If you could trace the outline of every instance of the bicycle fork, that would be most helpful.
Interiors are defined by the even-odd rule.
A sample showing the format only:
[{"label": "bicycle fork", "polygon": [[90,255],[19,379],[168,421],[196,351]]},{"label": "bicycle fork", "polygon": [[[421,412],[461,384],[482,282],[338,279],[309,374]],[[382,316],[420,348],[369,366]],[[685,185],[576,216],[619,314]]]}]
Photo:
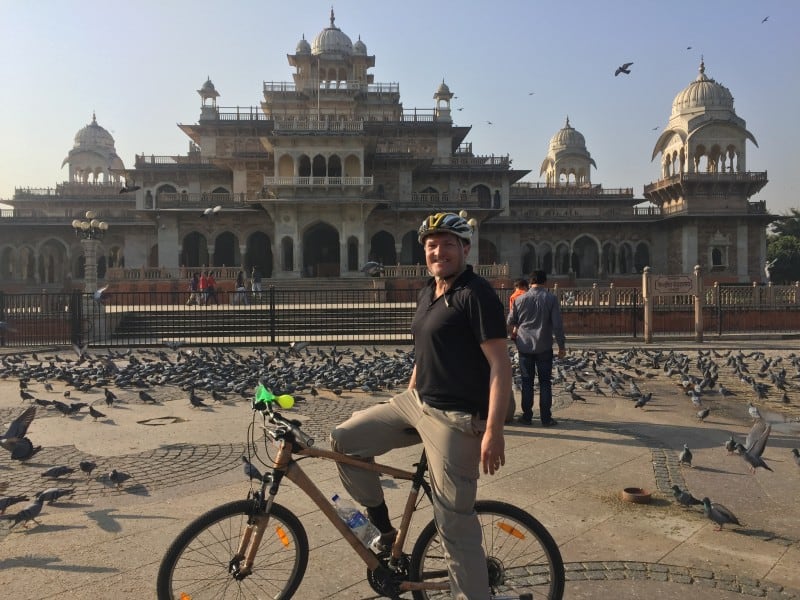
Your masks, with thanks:
[{"label": "bicycle fork", "polygon": [[233,575],[234,579],[241,580],[252,574],[252,567],[255,561],[255,557],[268,523],[269,517],[268,513],[253,515],[249,517],[247,525],[243,531],[239,546],[236,553],[229,563],[228,572]]}]

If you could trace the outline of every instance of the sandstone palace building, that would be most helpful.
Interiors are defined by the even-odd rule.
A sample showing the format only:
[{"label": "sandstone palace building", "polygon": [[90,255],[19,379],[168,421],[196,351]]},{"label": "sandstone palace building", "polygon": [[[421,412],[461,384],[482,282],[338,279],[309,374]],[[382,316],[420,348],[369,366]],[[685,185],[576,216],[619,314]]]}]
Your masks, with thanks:
[{"label": "sandstone palace building", "polygon": [[[368,260],[392,266],[425,264],[415,231],[425,215],[438,210],[466,211],[479,223],[470,263],[499,266],[509,279],[542,267],[556,281],[582,286],[598,282],[639,283],[644,266],[665,274],[691,273],[696,264],[720,282],[761,282],[766,253],[766,226],[772,219],[764,203],[753,198],[767,182],[767,173],[747,171],[747,142],[757,142],[735,110],[732,93],[700,68],[697,77],[675,96],[667,125],[652,150],[656,179],[637,197],[632,188],[612,189],[591,182],[592,158],[583,135],[573,126],[581,116],[571,115],[556,132],[538,170],[512,168],[511,157],[481,154],[468,140],[470,127],[458,125],[450,108],[453,93],[445,82],[432,81],[432,108],[407,108],[402,105],[399,84],[375,81],[376,58],[360,38],[354,41],[337,25],[332,11],[329,24],[309,42],[303,37],[288,57],[290,79],[262,82],[263,98],[257,106],[229,108],[219,103],[220,93],[209,78],[198,90],[201,111],[195,123],[179,125],[188,138],[186,155],[137,154],[131,163],[116,154],[114,138],[95,119],[77,133],[63,164],[70,171],[68,180],[50,189],[17,189],[0,221],[0,285],[4,290],[57,289],[83,278],[84,252],[69,223],[89,208],[110,224],[99,250],[99,279],[116,280],[134,272],[147,279],[185,273],[181,267],[255,267],[274,281],[302,278],[364,278],[361,268]],[[540,182],[522,180],[530,174]]]}]

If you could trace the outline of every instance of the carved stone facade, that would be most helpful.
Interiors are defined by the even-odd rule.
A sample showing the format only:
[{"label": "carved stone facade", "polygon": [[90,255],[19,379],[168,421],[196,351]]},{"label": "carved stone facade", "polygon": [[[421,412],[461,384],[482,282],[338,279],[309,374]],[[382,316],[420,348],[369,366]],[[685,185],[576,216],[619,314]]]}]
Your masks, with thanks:
[{"label": "carved stone facade", "polygon": [[[644,196],[636,198],[632,189],[608,189],[591,182],[591,168],[596,166],[583,135],[567,122],[553,137],[540,170],[544,183],[519,182],[530,170],[512,168],[509,156],[478,155],[466,139],[471,129],[453,123],[451,90],[443,80],[433,92],[434,108],[409,110],[402,105],[398,83],[377,83],[372,72],[376,61],[360,38],[355,42],[336,26],[332,10],[329,24],[310,43],[302,38],[288,58],[292,81],[267,81],[258,107],[218,106],[220,95],[210,78],[199,88],[200,116],[196,123],[178,125],[189,138],[189,151],[182,156],[136,155],[132,168],[125,168],[114,150],[114,140],[95,120],[79,132],[67,159],[70,181],[48,190],[18,190],[0,222],[0,278],[4,289],[52,288],[82,277],[82,251],[69,226],[71,219],[90,208],[111,225],[100,249],[100,278],[108,267],[254,267],[275,280],[308,277],[365,277],[359,268],[368,261],[411,265],[425,262],[415,236],[418,225],[430,212],[466,210],[479,224],[469,261],[482,264],[508,264],[511,277],[542,267],[555,279],[586,285],[596,281],[637,282],[645,265],[660,273],[689,273],[696,263],[725,281],[760,281],[766,253],[765,227],[772,219],[763,203],[749,201],[767,182],[766,173],[747,173],[745,143],[756,141],[734,109],[731,91],[706,76],[703,63],[698,78],[676,96],[669,122],[652,152],[659,157],[660,179],[644,187]],[[118,194],[123,177],[134,192]]]}]

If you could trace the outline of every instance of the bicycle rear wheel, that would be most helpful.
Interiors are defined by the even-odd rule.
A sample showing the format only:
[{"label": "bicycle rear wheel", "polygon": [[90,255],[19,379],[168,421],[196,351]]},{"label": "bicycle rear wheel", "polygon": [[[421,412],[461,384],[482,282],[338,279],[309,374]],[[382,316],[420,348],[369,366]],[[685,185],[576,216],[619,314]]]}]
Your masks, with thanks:
[{"label": "bicycle rear wheel", "polygon": [[[565,577],[563,561],[556,543],[543,525],[528,513],[517,507],[498,501],[478,501],[474,507],[481,526],[492,598],[546,598],[550,600],[559,600],[563,597]],[[417,581],[434,582],[448,582],[447,560],[434,523],[432,520],[422,531],[414,546],[410,566],[410,579]],[[443,591],[414,591],[415,600],[450,598],[450,589]]]},{"label": "bicycle rear wheel", "polygon": [[157,596],[159,600],[213,600],[231,598],[265,598],[290,599],[302,580],[307,565],[309,552],[306,532],[297,517],[286,508],[277,504],[272,505],[266,530],[259,547],[251,574],[241,580],[235,579],[229,571],[229,563],[237,551],[243,532],[254,509],[253,500],[240,500],[223,505],[204,514],[188,525],[169,547],[161,563],[157,578]]}]

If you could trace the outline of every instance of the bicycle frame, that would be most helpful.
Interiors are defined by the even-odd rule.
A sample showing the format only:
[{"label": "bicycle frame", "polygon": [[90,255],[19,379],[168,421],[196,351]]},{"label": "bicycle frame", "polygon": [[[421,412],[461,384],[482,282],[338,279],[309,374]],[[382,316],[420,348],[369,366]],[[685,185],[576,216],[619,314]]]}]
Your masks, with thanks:
[{"label": "bicycle frame", "polygon": [[[370,571],[375,572],[382,566],[376,554],[366,547],[339,516],[323,492],[317,487],[295,459],[294,455],[312,458],[319,458],[349,465],[399,479],[413,481],[398,529],[398,533],[391,550],[389,564],[397,564],[402,555],[411,520],[416,508],[421,487],[430,496],[430,487],[424,479],[424,473],[427,469],[427,461],[424,451],[415,471],[409,471],[374,462],[369,462],[330,450],[298,445],[294,439],[273,439],[278,445],[278,451],[272,465],[272,477],[263,482],[261,498],[266,501],[263,512],[253,518],[244,531],[236,556],[232,562],[244,560],[244,568],[235,570],[243,576],[250,573],[260,543],[269,521],[269,511],[284,477],[299,487],[317,506],[362,560]],[[449,590],[449,583],[432,583],[404,581],[399,584],[399,591],[428,590]],[[271,480],[268,496],[264,497],[265,489]]]}]

